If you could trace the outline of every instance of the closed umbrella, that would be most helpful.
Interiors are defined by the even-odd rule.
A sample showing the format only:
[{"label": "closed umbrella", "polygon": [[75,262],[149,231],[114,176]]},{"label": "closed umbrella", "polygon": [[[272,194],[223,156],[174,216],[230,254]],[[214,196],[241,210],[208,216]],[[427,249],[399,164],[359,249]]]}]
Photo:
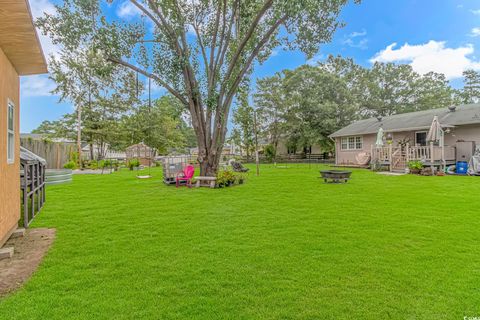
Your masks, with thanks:
[{"label": "closed umbrella", "polygon": [[437,142],[441,140],[442,133],[441,132],[441,126],[438,119],[438,116],[434,116],[433,120],[427,135],[427,141]]},{"label": "closed umbrella", "polygon": [[[430,141],[431,155],[432,163],[434,159],[433,153],[434,151],[433,143],[435,142],[439,142],[441,147],[441,159],[443,166],[445,166],[444,155],[444,142],[442,129],[438,119],[438,116],[434,116],[433,120],[427,135],[427,141]],[[433,170],[433,165],[432,168]]]},{"label": "closed umbrella", "polygon": [[382,127],[380,127],[377,133],[377,136],[376,143],[375,143],[377,147],[382,147],[384,145],[383,141],[384,131]]}]

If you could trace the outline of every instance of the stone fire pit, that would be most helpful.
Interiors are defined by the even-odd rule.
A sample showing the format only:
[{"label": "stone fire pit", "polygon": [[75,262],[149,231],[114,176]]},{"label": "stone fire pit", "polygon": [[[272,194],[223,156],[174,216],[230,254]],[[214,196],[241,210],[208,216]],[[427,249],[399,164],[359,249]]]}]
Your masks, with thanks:
[{"label": "stone fire pit", "polygon": [[320,171],[321,177],[325,183],[346,183],[350,178],[352,172],[351,171],[337,170],[322,170]]}]

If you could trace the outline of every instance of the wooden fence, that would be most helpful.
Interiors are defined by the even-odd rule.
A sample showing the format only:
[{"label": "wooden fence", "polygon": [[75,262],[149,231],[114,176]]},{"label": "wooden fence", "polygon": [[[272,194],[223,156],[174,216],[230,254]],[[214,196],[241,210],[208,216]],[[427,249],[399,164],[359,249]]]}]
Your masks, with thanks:
[{"label": "wooden fence", "polygon": [[52,142],[43,140],[39,140],[28,138],[20,138],[21,146],[25,148],[39,156],[45,159],[47,162],[46,169],[59,169],[63,168],[63,165],[69,161],[72,153],[76,151],[76,145],[73,143]]}]

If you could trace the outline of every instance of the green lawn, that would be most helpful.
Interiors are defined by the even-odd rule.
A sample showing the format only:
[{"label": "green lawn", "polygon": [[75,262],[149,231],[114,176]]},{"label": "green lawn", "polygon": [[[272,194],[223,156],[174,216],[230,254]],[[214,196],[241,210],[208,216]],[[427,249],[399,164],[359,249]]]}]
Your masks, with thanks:
[{"label": "green lawn", "polygon": [[73,184],[48,187],[46,205],[32,227],[57,227],[57,239],[39,269],[22,289],[0,301],[0,319],[336,319],[461,319],[465,316],[480,316],[480,178],[458,177],[383,176],[356,169],[347,185],[326,185],[317,178],[319,166],[295,165],[285,170],[264,165],[260,178],[251,173],[247,184],[224,189],[178,189],[163,185],[160,170],[153,170],[154,180],[137,180],[133,172],[125,171],[107,176],[75,176]]}]

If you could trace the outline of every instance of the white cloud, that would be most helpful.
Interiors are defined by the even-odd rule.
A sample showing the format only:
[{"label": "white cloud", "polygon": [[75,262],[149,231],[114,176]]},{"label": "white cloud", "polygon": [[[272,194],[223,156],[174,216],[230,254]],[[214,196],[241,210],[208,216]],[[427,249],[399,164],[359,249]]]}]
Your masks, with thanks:
[{"label": "white cloud", "polygon": [[471,69],[480,70],[480,61],[476,61],[470,57],[474,53],[474,49],[473,45],[469,44],[465,46],[456,48],[449,48],[445,46],[446,42],[442,41],[436,41],[432,40],[427,43],[418,45],[410,45],[407,43],[396,50],[397,42],[388,46],[383,50],[377,53],[369,62],[390,62],[409,63],[415,71],[424,74],[432,71],[445,74],[448,79],[453,79],[462,77],[462,72],[467,69]]},{"label": "white cloud", "polygon": [[362,31],[358,32],[357,31],[353,32],[349,35],[349,38],[353,38],[361,36],[366,36],[367,34],[366,30],[364,28]]},{"label": "white cloud", "polygon": [[342,43],[354,48],[358,48],[363,50],[368,49],[368,39],[364,38],[356,42],[350,38],[346,39],[342,42]]},{"label": "white cloud", "polygon": [[[353,48],[358,48],[362,50],[364,50],[368,48],[368,39],[364,37],[367,35],[367,31],[364,29],[361,31],[356,31],[351,33],[342,40],[342,44],[347,45]],[[358,38],[360,39],[355,39]]]},{"label": "white cloud", "polygon": [[321,61],[325,59],[325,55],[324,55],[320,53],[305,61],[307,62],[305,63],[313,66],[314,65],[318,65]]},{"label": "white cloud", "polygon": [[140,16],[141,12],[138,8],[129,1],[125,1],[119,5],[116,12],[119,17],[127,20]]},{"label": "white cloud", "polygon": [[472,13],[476,15],[480,15],[480,9],[476,9],[478,10],[470,10],[471,12]]},{"label": "white cloud", "polygon": [[48,75],[34,75],[30,76],[21,77],[21,88],[22,96],[49,96],[53,95],[50,92],[55,89],[56,85],[52,80],[48,78]]},{"label": "white cloud", "polygon": [[[56,14],[56,10],[54,6],[50,1],[46,0],[29,0],[32,14],[34,19],[41,17],[46,13],[52,15]],[[38,32],[40,42],[44,53],[47,58],[52,55],[55,57],[58,57],[60,49],[60,46],[53,44],[49,36],[41,34],[40,29],[39,31],[37,27],[37,34]]]},{"label": "white cloud", "polygon": [[473,28],[471,31],[471,36],[474,37],[480,36],[480,27],[475,27],[477,28]]}]

